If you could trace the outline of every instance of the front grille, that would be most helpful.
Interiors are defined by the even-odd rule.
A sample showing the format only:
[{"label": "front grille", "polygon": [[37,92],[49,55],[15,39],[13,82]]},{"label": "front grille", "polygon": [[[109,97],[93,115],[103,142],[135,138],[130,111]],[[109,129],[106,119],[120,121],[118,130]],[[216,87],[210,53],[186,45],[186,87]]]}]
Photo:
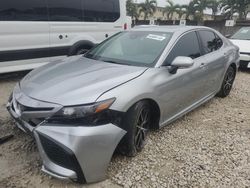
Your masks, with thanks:
[{"label": "front grille", "polygon": [[32,118],[26,118],[24,114],[25,112],[25,114],[37,112],[37,113],[41,113],[45,112],[46,113],[51,111],[55,108],[45,107],[47,108],[36,108],[23,105],[16,100],[14,98],[12,101],[11,108],[14,112],[20,116],[22,120],[29,124],[30,126],[35,127],[44,121],[47,117],[47,115],[43,115],[45,116],[43,117],[42,118],[40,114],[39,117],[36,117],[36,114],[32,114]]},{"label": "front grille", "polygon": [[34,112],[45,111],[50,111],[54,109],[52,108],[38,108],[28,107],[20,104],[22,107],[23,111],[30,111]]},{"label": "front grille", "polygon": [[38,108],[30,107],[23,105],[17,101],[16,102],[17,106],[21,111],[22,112],[37,112],[41,111],[39,112],[50,111],[54,109],[52,108]]},{"label": "front grille", "polygon": [[41,133],[39,133],[39,137],[44,150],[49,159],[56,164],[65,168],[72,170],[77,173],[78,181],[78,182],[83,183],[85,183],[86,182],[80,166],[73,152],[68,148],[59,143],[53,139]]}]

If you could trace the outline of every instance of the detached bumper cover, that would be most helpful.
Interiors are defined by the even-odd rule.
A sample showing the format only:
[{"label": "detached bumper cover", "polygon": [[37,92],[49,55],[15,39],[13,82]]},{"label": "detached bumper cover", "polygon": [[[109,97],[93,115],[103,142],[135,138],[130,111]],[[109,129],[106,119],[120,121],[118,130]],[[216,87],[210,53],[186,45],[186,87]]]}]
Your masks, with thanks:
[{"label": "detached bumper cover", "polygon": [[[41,142],[41,137],[38,135],[46,135],[48,139],[58,142],[64,150],[70,150],[75,157],[79,164],[85,179],[87,183],[99,181],[105,179],[106,171],[114,151],[119,142],[126,132],[120,128],[112,124],[108,124],[103,126],[93,127],[60,127],[60,125],[46,125],[40,126],[35,129],[35,137],[38,145],[39,151],[43,161],[44,167],[49,172],[53,173],[57,176],[66,177],[73,180],[77,177],[81,176],[79,169],[74,170],[65,168],[63,170],[61,166],[67,166],[65,163],[59,166],[57,161],[53,162],[45,151],[46,151],[45,146]],[[75,159],[71,159],[72,161]]]},{"label": "detached bumper cover", "polygon": [[[68,179],[82,183],[90,183],[104,180],[106,175],[106,171],[114,151],[119,142],[126,133],[126,131],[110,123],[105,125],[95,126],[88,126],[84,125],[80,126],[66,125],[48,123],[45,118],[62,108],[60,105],[45,103],[30,98],[20,93],[17,87],[13,96],[8,103],[7,108],[10,113],[17,123],[17,125],[21,130],[34,136],[36,141],[43,164],[42,171],[43,171],[57,178],[64,179]],[[32,107],[36,109],[37,105],[39,110],[32,111]],[[27,103],[30,107],[24,106]],[[36,126],[35,123],[39,123]]]}]

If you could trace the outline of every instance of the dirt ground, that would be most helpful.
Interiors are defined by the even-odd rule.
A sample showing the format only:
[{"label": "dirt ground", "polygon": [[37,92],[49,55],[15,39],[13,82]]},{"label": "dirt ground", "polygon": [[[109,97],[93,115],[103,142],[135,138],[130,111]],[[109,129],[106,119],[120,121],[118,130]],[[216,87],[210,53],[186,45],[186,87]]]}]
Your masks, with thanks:
[{"label": "dirt ground", "polygon": [[80,185],[70,182],[58,180],[44,174],[40,170],[42,166],[36,146],[32,138],[26,135],[16,128],[13,122],[5,109],[6,102],[14,86],[21,78],[24,74],[14,74],[1,76],[0,81],[0,137],[9,134],[14,134],[14,138],[10,141],[4,144],[0,145],[0,187],[79,187],[101,187],[112,188],[125,186],[126,187],[231,187],[243,188],[250,187],[250,72],[239,72],[237,76],[235,85],[230,96],[224,99],[215,98],[172,124],[158,131],[152,132],[149,136],[148,142],[145,149],[137,156],[133,158],[129,158],[118,155],[114,155],[107,173],[107,180],[96,184],[86,185]]}]

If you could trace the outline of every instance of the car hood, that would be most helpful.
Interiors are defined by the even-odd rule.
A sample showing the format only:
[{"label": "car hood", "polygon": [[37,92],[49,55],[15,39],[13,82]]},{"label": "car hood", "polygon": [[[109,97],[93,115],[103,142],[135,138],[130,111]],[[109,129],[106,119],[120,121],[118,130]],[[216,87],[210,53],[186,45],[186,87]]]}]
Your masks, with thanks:
[{"label": "car hood", "polygon": [[133,79],[141,75],[147,68],[143,67],[139,67],[106,63],[99,61],[88,59],[80,56],[63,59],[65,60],[50,63],[31,72],[20,82],[20,90],[26,95],[37,100],[60,104],[66,106],[92,103],[96,101],[100,95],[107,91]]},{"label": "car hood", "polygon": [[230,39],[230,40],[232,43],[240,48],[240,52],[250,53],[250,47],[249,49],[250,44],[250,40],[242,40]]}]

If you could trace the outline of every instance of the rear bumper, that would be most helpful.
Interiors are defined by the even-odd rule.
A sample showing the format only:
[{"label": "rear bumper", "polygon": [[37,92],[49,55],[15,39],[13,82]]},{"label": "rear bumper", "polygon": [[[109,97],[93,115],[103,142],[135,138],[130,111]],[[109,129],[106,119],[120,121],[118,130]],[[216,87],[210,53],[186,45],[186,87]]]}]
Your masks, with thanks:
[{"label": "rear bumper", "polygon": [[250,61],[240,61],[240,68],[241,68],[245,69],[250,68]]},{"label": "rear bumper", "polygon": [[240,68],[244,68],[245,69],[250,68],[250,54],[240,54]]},{"label": "rear bumper", "polygon": [[250,54],[240,54],[240,60],[242,61],[246,61],[250,62]]},{"label": "rear bumper", "polygon": [[[13,106],[13,100],[11,100],[7,106],[8,111],[15,120],[19,128],[25,132],[31,134],[35,138],[41,158],[43,162],[42,171],[50,175],[60,179],[66,179],[75,181],[81,183],[90,183],[104,180],[106,175],[106,171],[114,151],[122,138],[126,133],[126,131],[111,123],[98,126],[88,126],[84,125],[80,126],[66,125],[48,123],[46,120],[35,126],[29,123]],[[23,96],[19,102],[23,104],[26,100],[30,102],[24,104],[31,104],[32,99],[28,100],[27,96]]]}]

